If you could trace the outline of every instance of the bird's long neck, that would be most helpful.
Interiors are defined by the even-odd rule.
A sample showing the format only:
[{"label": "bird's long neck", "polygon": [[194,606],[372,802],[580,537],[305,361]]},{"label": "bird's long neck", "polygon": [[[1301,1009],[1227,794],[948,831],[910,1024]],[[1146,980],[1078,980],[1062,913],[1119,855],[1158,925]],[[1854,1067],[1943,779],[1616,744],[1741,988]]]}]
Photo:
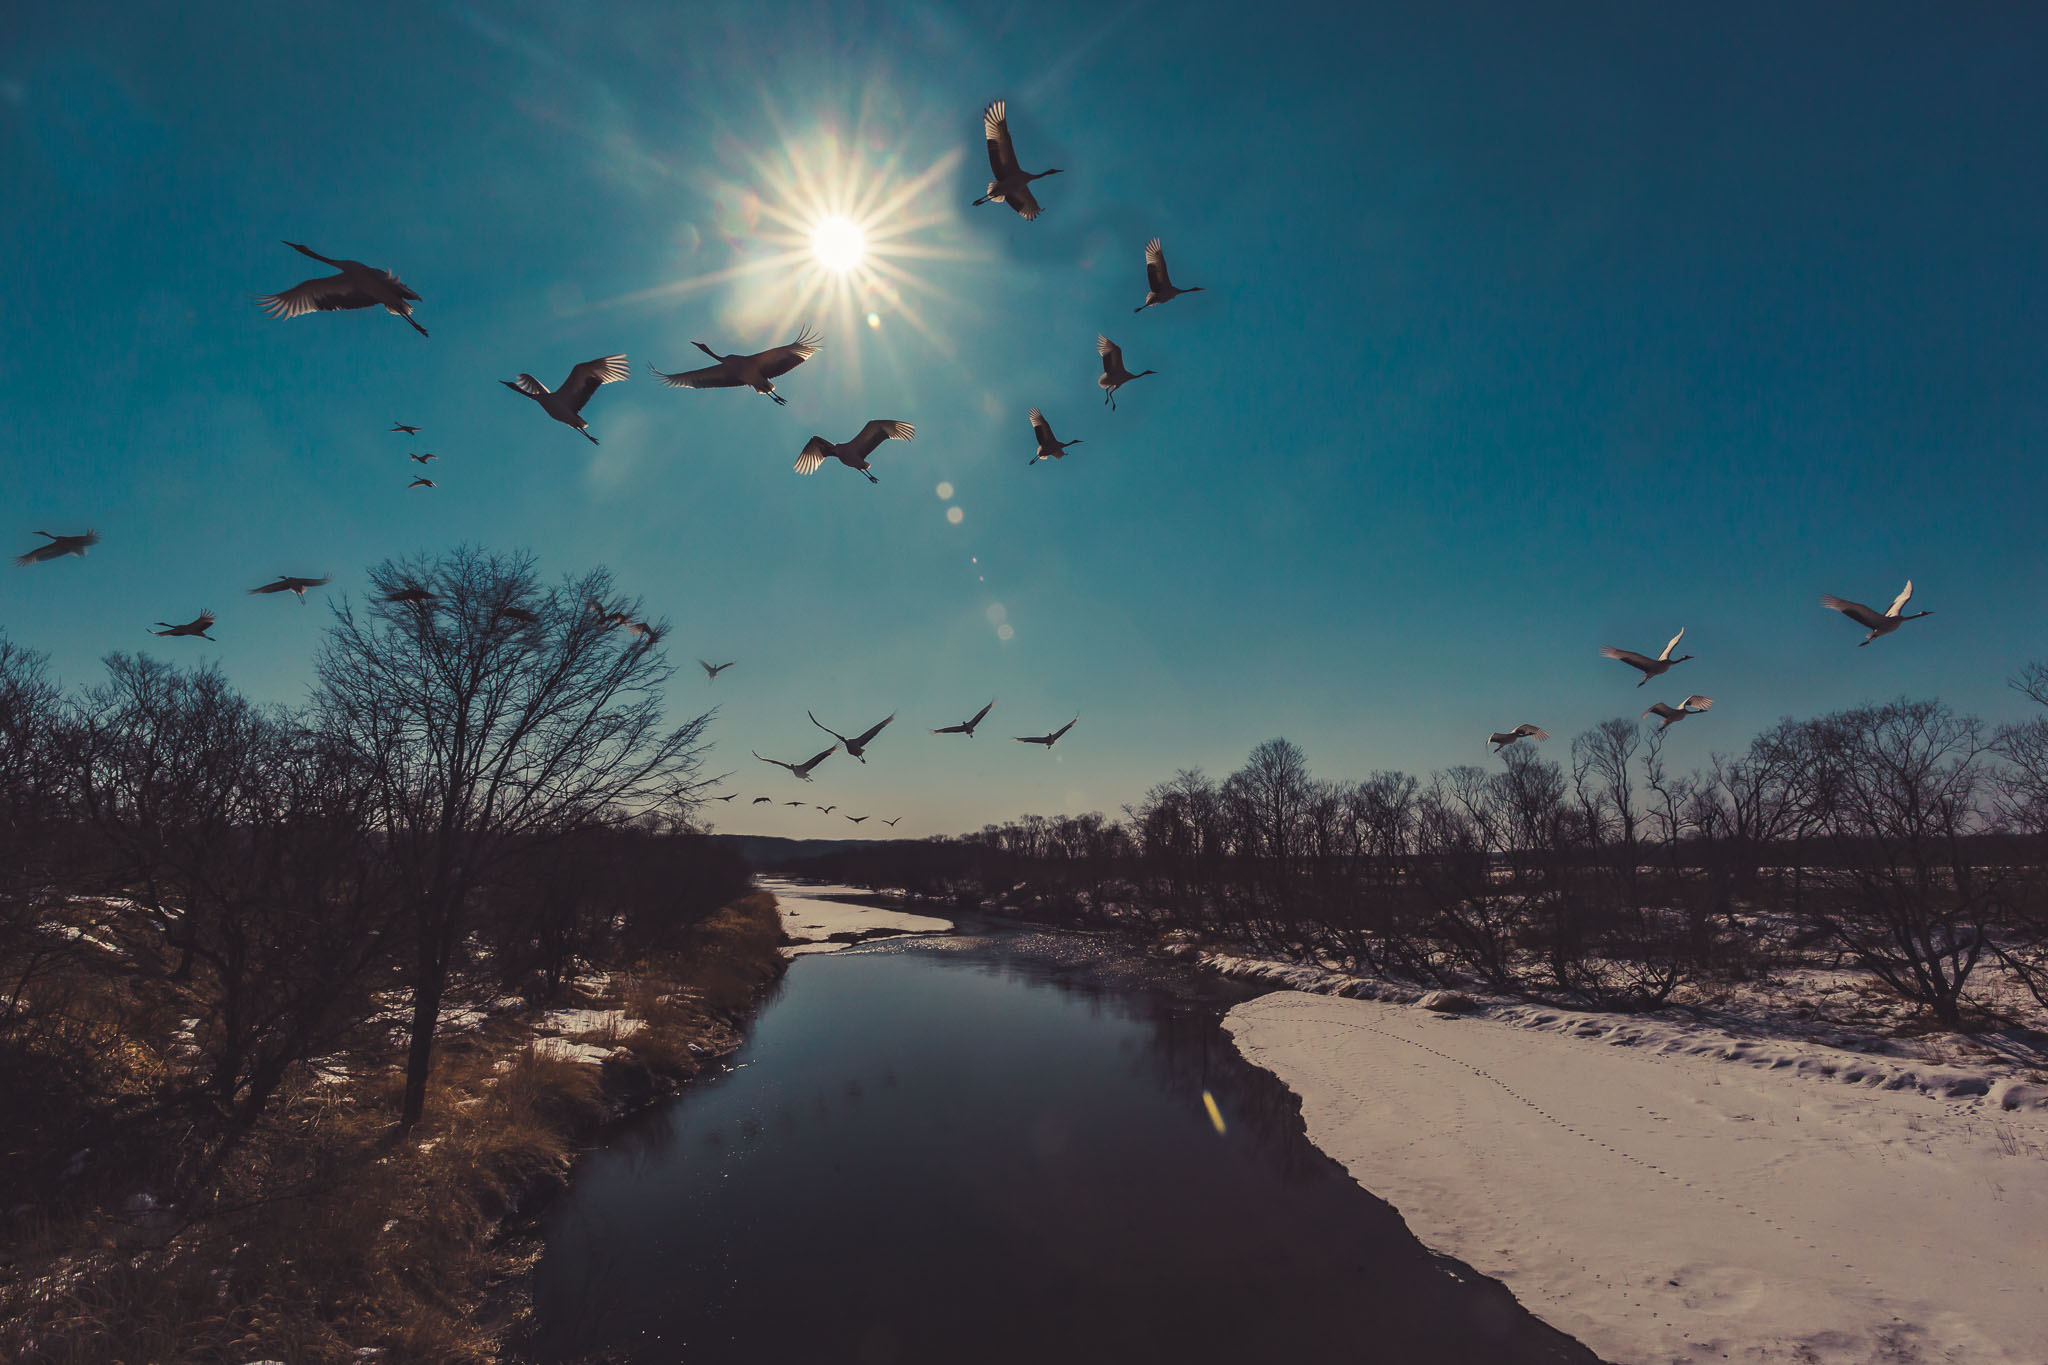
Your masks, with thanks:
[{"label": "bird's long neck", "polygon": [[695,342],[694,345],[708,356],[714,359],[723,360],[725,357],[714,351],[707,345],[701,342]]}]

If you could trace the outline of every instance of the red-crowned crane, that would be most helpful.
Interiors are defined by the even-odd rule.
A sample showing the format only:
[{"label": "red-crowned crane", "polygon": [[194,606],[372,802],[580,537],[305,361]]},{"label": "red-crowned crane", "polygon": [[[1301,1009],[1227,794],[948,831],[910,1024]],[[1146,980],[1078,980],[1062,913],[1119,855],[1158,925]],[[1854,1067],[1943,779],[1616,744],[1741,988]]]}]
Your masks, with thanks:
[{"label": "red-crowned crane", "polygon": [[91,546],[101,543],[95,529],[79,535],[56,535],[40,530],[33,533],[45,538],[48,543],[34,548],[15,558],[14,563],[24,566],[45,562],[66,556],[83,557]]},{"label": "red-crowned crane", "polygon": [[534,399],[548,415],[578,431],[594,444],[599,442],[590,432],[580,412],[598,388],[605,384],[627,379],[630,373],[626,355],[622,353],[585,361],[573,367],[559,389],[552,391],[530,374],[521,373],[512,381],[499,381],[508,387]]},{"label": "red-crowned crane", "polygon": [[932,734],[964,734],[972,738],[977,727],[996,703],[994,699],[982,708],[968,721],[959,724],[932,730]]},{"label": "red-crowned crane", "polygon": [[1508,732],[1498,732],[1490,735],[1487,742],[1495,747],[1492,751],[1497,753],[1524,737],[1540,741],[1549,739],[1548,732],[1532,724],[1525,723]]},{"label": "red-crowned crane", "polygon": [[1859,643],[1859,647],[1896,630],[1906,621],[1930,615],[1932,611],[1923,611],[1901,616],[1902,607],[1912,598],[1914,587],[1909,579],[1887,611],[1881,615],[1866,605],[1829,595],[1821,597],[1821,606],[1838,611],[1868,629],[1870,633]]},{"label": "red-crowned crane", "polygon": [[[798,764],[794,764],[765,758],[754,751],[753,756],[762,762],[782,767],[806,782],[812,781],[810,774],[815,767],[838,750],[839,745],[835,745]],[[801,805],[801,801],[786,804]]]},{"label": "red-crowned crane", "polygon": [[1103,335],[1098,334],[1097,350],[1102,359],[1103,372],[1097,383],[1105,392],[1105,403],[1115,409],[1115,394],[1119,388],[1137,378],[1155,374],[1153,370],[1132,373],[1125,367],[1121,347]]},{"label": "red-crowned crane", "polygon": [[844,444],[835,444],[816,434],[807,442],[793,467],[795,472],[802,475],[812,475],[830,459],[835,459],[862,474],[873,484],[879,481],[870,471],[869,459],[884,440],[911,441],[916,431],[912,424],[894,419],[877,419],[868,421],[856,436]]},{"label": "red-crowned crane", "polygon": [[1037,173],[1024,172],[1017,159],[1006,119],[1006,101],[999,99],[990,104],[984,112],[984,128],[992,177],[984,196],[974,201],[972,207],[994,202],[1006,204],[1027,221],[1035,220],[1042,210],[1029,187],[1032,181],[1063,172],[1058,167]]},{"label": "red-crowned crane", "polygon": [[1604,647],[1599,651],[1602,657],[1618,660],[1639,671],[1643,675],[1637,686],[1644,686],[1652,678],[1662,675],[1677,663],[1692,659],[1691,654],[1672,658],[1672,651],[1683,638],[1686,629],[1682,628],[1654,659],[1639,653],[1610,646]]},{"label": "red-crowned crane", "polygon": [[1060,459],[1072,445],[1083,443],[1080,439],[1064,442],[1057,441],[1047,420],[1040,409],[1034,407],[1028,411],[1036,442],[1036,453],[1029,463],[1034,465],[1041,459]]},{"label": "red-crowned crane", "polygon": [[1016,741],[1041,745],[1049,749],[1078,722],[1077,716],[1058,729],[1046,735],[1031,737],[1013,737]]},{"label": "red-crowned crane", "polygon": [[1149,241],[1145,250],[1148,291],[1144,302],[1135,309],[1135,313],[1165,302],[1185,293],[1204,291],[1202,286],[1177,287],[1171,282],[1161,240],[1156,237]]},{"label": "red-crowned crane", "polygon": [[718,363],[702,369],[671,374],[652,369],[652,374],[671,387],[690,389],[750,388],[780,404],[787,404],[771,381],[788,373],[821,350],[821,338],[806,327],[794,342],[754,354],[722,356],[700,341],[692,344]]},{"label": "red-crowned crane", "polygon": [[1689,715],[1706,711],[1714,704],[1711,698],[1694,695],[1685,698],[1676,708],[1661,702],[1655,703],[1642,714],[1643,719],[1655,714],[1662,719],[1659,732]]},{"label": "red-crowned crane", "polygon": [[897,717],[893,712],[887,717],[856,737],[850,739],[817,721],[814,715],[807,711],[814,725],[835,737],[850,755],[865,763],[864,751],[875,737]]},{"label": "red-crowned crane", "polygon": [[301,244],[285,242],[297,252],[336,268],[339,274],[307,280],[281,293],[257,297],[256,302],[273,319],[290,319],[312,311],[351,310],[381,305],[390,313],[403,319],[425,338],[429,333],[411,316],[412,304],[421,298],[392,272],[356,261],[330,259]]},{"label": "red-crowned crane", "polygon": [[205,633],[215,624],[216,616],[209,610],[203,610],[196,619],[190,622],[176,625],[162,621],[153,624],[166,628],[150,632],[160,637],[196,637],[212,641],[213,637]]}]

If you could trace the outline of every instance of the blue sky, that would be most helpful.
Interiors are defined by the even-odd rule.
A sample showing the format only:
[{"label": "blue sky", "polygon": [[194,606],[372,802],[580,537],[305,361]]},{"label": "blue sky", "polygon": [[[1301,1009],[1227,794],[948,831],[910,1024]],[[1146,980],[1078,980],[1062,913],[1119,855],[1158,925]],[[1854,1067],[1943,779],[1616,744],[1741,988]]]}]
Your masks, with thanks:
[{"label": "blue sky", "polygon": [[[742,790],[906,817],[901,834],[957,830],[1029,810],[1114,809],[1181,765],[1226,772],[1260,739],[1290,736],[1326,777],[1482,761],[1487,731],[1532,720],[1558,736],[1698,690],[1719,704],[1672,736],[1671,756],[1693,764],[1779,718],[1912,693],[2002,718],[2019,712],[2003,680],[2036,656],[2044,435],[2045,22],[2021,6],[1476,4],[1118,5],[51,6],[15,13],[0,59],[0,537],[18,554],[37,528],[102,532],[89,558],[0,572],[0,626],[83,682],[112,648],[218,660],[257,697],[301,699],[327,606],[242,595],[274,574],[331,572],[351,592],[377,558],[466,542],[534,549],[551,575],[604,563],[672,625],[679,711],[719,702],[717,762]],[[787,409],[743,392],[673,392],[645,375],[702,361],[689,343],[760,349],[798,274],[677,288],[768,252],[748,199],[891,193],[930,173],[893,217],[902,288],[816,313],[827,348],[782,383]],[[269,321],[248,301],[318,272],[279,240],[395,268],[421,295],[428,342],[380,311]],[[623,350],[636,374],[591,401],[594,448],[495,381]],[[1003,95],[1024,165],[1056,167],[1039,221],[969,204],[985,183],[978,112]],[[811,433],[844,440],[871,416],[914,421],[919,437],[877,456],[878,486],[836,465],[806,480],[789,467]],[[808,788],[746,756],[814,753],[806,707],[845,732],[900,711],[866,767],[835,757]],[[1821,592],[1885,605],[1909,575],[1934,616],[1864,650]],[[1682,624],[1695,661],[1641,691],[1601,644],[1655,651]],[[1094,386],[1098,330],[1156,370],[1106,411]],[[725,828],[797,835],[850,833],[836,815],[736,807]],[[1134,317],[1151,235],[1198,294]],[[1028,468],[1032,405],[1082,445],[1064,463]],[[149,640],[145,625],[217,609],[219,644]],[[437,491],[407,494],[409,448],[437,451]],[[995,696],[978,740],[926,736]],[[1009,742],[1082,717],[1050,754]],[[707,686],[692,658],[742,663]]]}]

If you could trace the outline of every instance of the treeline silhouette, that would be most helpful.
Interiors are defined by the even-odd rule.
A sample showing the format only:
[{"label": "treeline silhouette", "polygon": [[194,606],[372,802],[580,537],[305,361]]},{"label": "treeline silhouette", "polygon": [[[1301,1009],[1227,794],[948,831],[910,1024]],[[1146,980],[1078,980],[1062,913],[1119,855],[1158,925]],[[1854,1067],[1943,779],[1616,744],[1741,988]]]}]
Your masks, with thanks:
[{"label": "treeline silhouette", "polygon": [[[1932,701],[1899,701],[1778,724],[1698,771],[1676,772],[1665,758],[1661,732],[1616,718],[1578,735],[1561,763],[1525,745],[1506,749],[1496,767],[1457,766],[1425,778],[1379,771],[1360,781],[1317,780],[1294,743],[1271,739],[1220,782],[1191,769],[1157,785],[1120,815],[1028,816],[969,835],[845,850],[787,865],[794,872],[1060,924],[1117,925],[1427,985],[1468,985],[1585,1008],[1654,1009],[1689,979],[1751,972],[1772,949],[1822,947],[1946,1027],[1963,1023],[1966,993],[1981,970],[1995,962],[2038,1003],[2048,1004],[2048,714],[1995,728]],[[2013,685],[2048,707],[2048,667],[2033,666]]]},{"label": "treeline silhouette", "polygon": [[115,653],[101,683],[64,691],[41,656],[0,636],[0,985],[1,1203],[48,1211],[80,1190],[82,1170],[114,1170],[197,1219],[237,1181],[236,1149],[291,1084],[303,1088],[314,1065],[393,1074],[388,1122],[401,1130],[421,1119],[436,1051],[451,1012],[515,994],[549,1000],[583,962],[603,967],[669,941],[746,890],[746,867],[689,825],[708,716],[668,726],[660,699],[670,671],[655,640],[610,630],[585,604],[619,597],[603,570],[548,586],[527,557],[470,549],[378,565],[366,600],[341,607],[321,649],[313,695],[297,708],[254,703],[212,668]]}]

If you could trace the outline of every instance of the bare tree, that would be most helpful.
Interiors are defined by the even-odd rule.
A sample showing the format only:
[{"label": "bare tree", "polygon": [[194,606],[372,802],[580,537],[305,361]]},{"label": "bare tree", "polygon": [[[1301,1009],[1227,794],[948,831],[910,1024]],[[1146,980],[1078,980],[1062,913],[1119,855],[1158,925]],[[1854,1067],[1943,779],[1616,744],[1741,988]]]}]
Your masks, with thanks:
[{"label": "bare tree", "polygon": [[621,603],[605,570],[546,588],[527,554],[502,555],[464,546],[446,555],[385,562],[370,571],[371,595],[360,607],[343,601],[318,660],[316,708],[322,729],[368,765],[375,778],[375,807],[415,951],[407,1077],[400,1122],[409,1128],[423,1114],[437,1019],[463,937],[471,896],[502,874],[513,854],[533,843],[659,811],[686,812],[696,793],[708,715],[665,729],[662,691],[672,673],[658,644],[662,630],[634,635],[613,631],[591,602],[640,620],[639,603]]}]

